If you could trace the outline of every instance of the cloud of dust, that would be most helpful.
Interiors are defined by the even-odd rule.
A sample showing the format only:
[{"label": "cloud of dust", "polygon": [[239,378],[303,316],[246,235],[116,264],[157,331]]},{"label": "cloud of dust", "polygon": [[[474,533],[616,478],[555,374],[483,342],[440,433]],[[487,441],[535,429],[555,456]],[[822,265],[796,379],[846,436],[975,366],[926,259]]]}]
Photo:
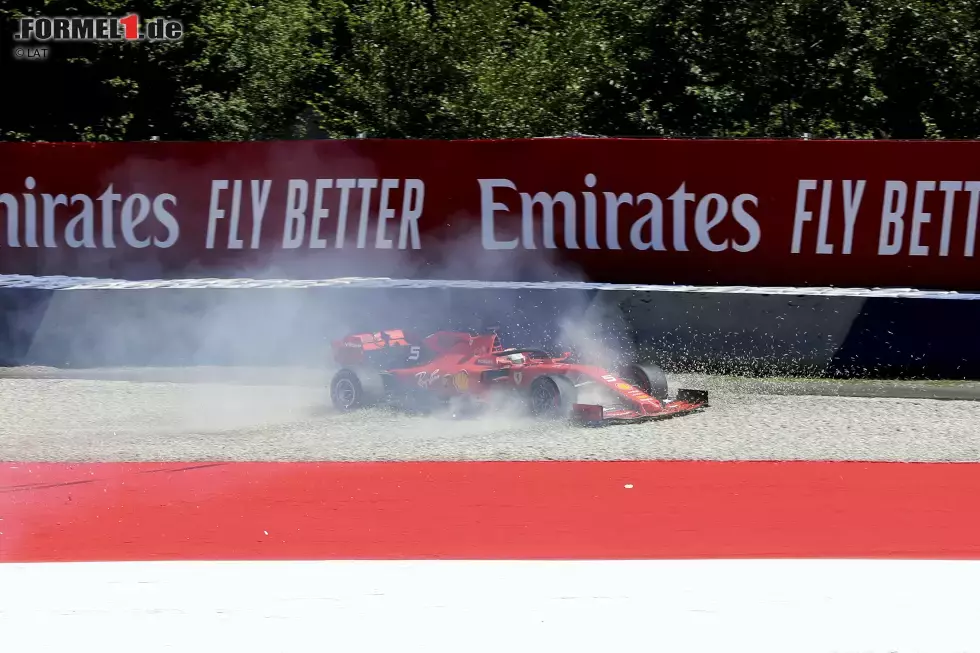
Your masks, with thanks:
[{"label": "cloud of dust", "polygon": [[[185,407],[175,419],[189,428],[216,431],[269,422],[314,419],[329,408],[328,384],[334,368],[329,342],[349,333],[400,327],[423,335],[442,329],[484,331],[496,326],[505,346],[536,346],[558,351],[570,350],[591,361],[612,366],[633,343],[614,304],[603,303],[592,291],[461,289],[356,289],[336,287],[304,289],[226,289],[69,291],[56,293],[34,345],[31,357],[49,365],[72,367],[126,367],[123,377],[152,382],[195,382],[194,391],[184,393]],[[406,256],[385,268],[385,275],[394,278],[460,279],[582,279],[573,268],[560,264],[548,250],[525,250],[516,264],[482,248],[479,237],[479,216],[470,216],[474,231],[438,249],[438,256],[424,266]],[[343,258],[330,250],[280,253],[257,264],[227,268],[219,276],[212,270],[206,276],[276,278],[288,269],[290,276],[317,279],[345,276]],[[352,158],[344,163],[351,176],[378,177],[370,160]],[[194,179],[223,176],[211,169],[191,170]],[[240,392],[242,385],[268,386],[267,393]],[[306,170],[317,170],[320,161],[311,154]],[[294,143],[287,153],[294,168],[297,157]],[[344,249],[342,255],[363,255],[364,251]],[[155,269],[150,259],[142,263],[147,270]],[[146,173],[130,170],[130,178]],[[450,216],[459,223],[467,216]],[[440,217],[423,214],[422,220]]]}]

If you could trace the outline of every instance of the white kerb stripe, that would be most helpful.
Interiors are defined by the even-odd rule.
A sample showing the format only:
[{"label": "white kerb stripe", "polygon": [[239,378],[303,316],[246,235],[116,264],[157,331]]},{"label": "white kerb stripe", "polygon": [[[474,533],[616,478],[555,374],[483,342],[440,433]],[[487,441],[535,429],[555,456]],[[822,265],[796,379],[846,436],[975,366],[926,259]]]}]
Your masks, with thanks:
[{"label": "white kerb stripe", "polygon": [[980,562],[890,561],[701,560],[697,561],[544,562],[470,561],[385,562],[381,561],[0,564],[0,622],[5,650],[20,653],[59,651],[235,651],[409,651],[496,652],[643,651],[732,653],[949,652],[979,651]]}]

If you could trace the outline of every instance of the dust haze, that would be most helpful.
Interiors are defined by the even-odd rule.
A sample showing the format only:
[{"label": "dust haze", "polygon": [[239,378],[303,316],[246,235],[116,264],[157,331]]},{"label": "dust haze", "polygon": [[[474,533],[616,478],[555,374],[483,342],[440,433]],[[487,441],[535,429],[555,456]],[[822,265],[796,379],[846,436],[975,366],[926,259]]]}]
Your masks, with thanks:
[{"label": "dust haze", "polygon": [[[592,291],[506,290],[479,288],[346,288],[341,286],[308,288],[89,290],[55,292],[27,358],[31,364],[59,368],[68,376],[116,382],[121,393],[131,381],[181,386],[153,422],[139,428],[158,428],[162,437],[193,433],[211,433],[309,420],[331,410],[328,385],[335,368],[329,343],[349,333],[400,328],[424,335],[442,329],[498,332],[505,346],[533,346],[559,352],[570,350],[589,361],[610,365],[631,352],[632,337],[615,307],[596,300]],[[478,230],[438,248],[425,266],[408,257],[385,270],[392,279],[577,279],[576,271],[560,265],[546,250],[526,251],[524,258],[501,269],[493,252],[482,250]],[[276,255],[258,265],[225,269],[215,277],[276,279],[288,269],[290,278],[322,279],[341,276],[331,250]],[[480,419],[462,418],[452,405],[442,414],[428,417],[404,436],[430,438],[461,429],[492,430],[524,418],[506,406],[496,406]],[[479,226],[478,215],[469,220]]]}]

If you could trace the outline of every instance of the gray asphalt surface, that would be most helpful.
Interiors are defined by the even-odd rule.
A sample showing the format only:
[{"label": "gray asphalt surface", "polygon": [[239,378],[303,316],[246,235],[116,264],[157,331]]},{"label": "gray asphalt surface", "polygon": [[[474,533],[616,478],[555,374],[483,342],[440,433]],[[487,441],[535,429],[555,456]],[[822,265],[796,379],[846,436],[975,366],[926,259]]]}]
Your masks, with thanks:
[{"label": "gray asphalt surface", "polygon": [[702,376],[671,377],[671,386],[709,389],[712,406],[701,413],[665,421],[592,428],[534,422],[517,415],[495,414],[479,419],[453,419],[449,416],[411,416],[377,408],[346,415],[333,413],[324,388],[330,371],[193,369],[70,371],[20,368],[0,371],[0,460],[67,461],[354,460],[471,460],[628,459],[980,461],[980,401],[922,398],[935,396],[980,399],[978,384],[852,382],[749,380]]}]

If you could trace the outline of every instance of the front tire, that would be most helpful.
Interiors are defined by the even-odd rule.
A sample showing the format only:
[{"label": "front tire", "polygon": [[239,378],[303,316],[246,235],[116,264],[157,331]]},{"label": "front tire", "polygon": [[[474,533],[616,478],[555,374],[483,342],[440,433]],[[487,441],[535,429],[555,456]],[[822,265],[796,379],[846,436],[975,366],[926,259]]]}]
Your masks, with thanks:
[{"label": "front tire", "polygon": [[577,388],[567,377],[555,375],[546,375],[538,378],[532,383],[528,391],[527,401],[531,414],[537,417],[547,419],[567,419],[571,417],[574,405],[577,400]]},{"label": "front tire", "polygon": [[622,369],[619,376],[623,379],[639,388],[649,395],[661,402],[666,402],[668,398],[668,385],[666,375],[660,366],[653,364],[646,365],[634,364],[629,364]]}]

